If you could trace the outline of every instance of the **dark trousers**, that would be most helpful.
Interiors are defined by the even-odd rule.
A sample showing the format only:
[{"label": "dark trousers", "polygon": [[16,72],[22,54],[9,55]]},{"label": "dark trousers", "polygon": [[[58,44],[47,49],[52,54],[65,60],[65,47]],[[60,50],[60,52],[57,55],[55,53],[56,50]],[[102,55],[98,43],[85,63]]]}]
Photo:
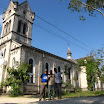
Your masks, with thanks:
[{"label": "dark trousers", "polygon": [[57,97],[60,98],[61,98],[61,83],[56,83],[56,89]]},{"label": "dark trousers", "polygon": [[48,96],[50,100],[51,98],[51,89],[53,92],[52,98],[54,99],[55,95],[55,85],[49,85],[48,88]]},{"label": "dark trousers", "polygon": [[38,99],[40,99],[44,98],[45,100],[47,92],[48,88],[47,90],[47,85],[42,84],[41,86],[40,93],[40,98]]}]

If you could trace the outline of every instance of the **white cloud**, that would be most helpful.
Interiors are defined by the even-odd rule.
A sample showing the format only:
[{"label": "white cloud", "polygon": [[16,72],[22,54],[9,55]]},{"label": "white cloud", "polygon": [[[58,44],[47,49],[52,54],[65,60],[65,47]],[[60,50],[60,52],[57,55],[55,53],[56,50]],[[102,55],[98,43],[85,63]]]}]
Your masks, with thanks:
[{"label": "white cloud", "polygon": [[2,16],[2,15],[0,15],[0,27],[2,27],[2,21],[3,23]]}]

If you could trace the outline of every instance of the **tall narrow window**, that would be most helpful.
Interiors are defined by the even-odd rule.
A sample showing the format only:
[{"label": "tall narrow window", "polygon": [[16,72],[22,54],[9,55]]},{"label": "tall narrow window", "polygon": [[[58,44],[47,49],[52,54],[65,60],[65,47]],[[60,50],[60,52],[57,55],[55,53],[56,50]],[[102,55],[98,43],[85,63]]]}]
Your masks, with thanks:
[{"label": "tall narrow window", "polygon": [[3,33],[5,37],[6,34],[6,24],[4,27],[4,32]]},{"label": "tall narrow window", "polygon": [[29,71],[31,73],[33,73],[33,59],[29,59],[29,64],[31,65]]},{"label": "tall narrow window", "polygon": [[46,64],[47,74],[49,69],[48,68],[49,66],[47,62]]},{"label": "tall narrow window", "polygon": [[12,65],[14,68],[15,64],[15,56],[12,61]]},{"label": "tall narrow window", "polygon": [[11,23],[11,19],[9,22],[9,33],[10,31]]},{"label": "tall narrow window", "polygon": [[18,30],[16,31],[21,32],[21,27],[22,23],[21,19],[18,23]]},{"label": "tall narrow window", "polygon": [[4,58],[6,53],[6,48],[4,51]]},{"label": "tall narrow window", "polygon": [[9,21],[7,24],[7,33],[9,33]]},{"label": "tall narrow window", "polygon": [[25,19],[26,13],[26,11],[23,11],[23,15]]},{"label": "tall narrow window", "polygon": [[78,81],[78,72],[76,70],[76,78]]},{"label": "tall narrow window", "polygon": [[29,69],[29,74],[30,78],[29,81],[31,83],[35,82],[33,80],[33,59],[31,57],[29,60],[29,64],[31,65]]},{"label": "tall narrow window", "polygon": [[6,35],[8,31],[8,23],[6,23]]},{"label": "tall narrow window", "polygon": [[26,22],[23,26],[23,34],[26,34],[26,26],[27,28]]},{"label": "tall narrow window", "polygon": [[71,78],[70,73],[70,69],[69,72],[69,79],[71,79],[70,76]]}]

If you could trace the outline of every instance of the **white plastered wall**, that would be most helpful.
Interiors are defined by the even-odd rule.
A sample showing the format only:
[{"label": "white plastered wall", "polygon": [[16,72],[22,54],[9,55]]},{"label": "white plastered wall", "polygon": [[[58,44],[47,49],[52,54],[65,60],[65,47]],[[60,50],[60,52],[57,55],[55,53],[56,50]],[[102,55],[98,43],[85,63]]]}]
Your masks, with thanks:
[{"label": "white plastered wall", "polygon": [[82,90],[87,90],[88,85],[87,84],[87,80],[86,67],[82,66],[81,69],[79,76],[79,84],[80,88],[84,89]]},{"label": "white plastered wall", "polygon": [[10,57],[10,67],[13,67],[12,62],[13,62],[13,58],[15,58],[15,61],[19,63],[20,65],[20,58],[21,48],[18,48],[16,49],[12,51],[11,50]]}]

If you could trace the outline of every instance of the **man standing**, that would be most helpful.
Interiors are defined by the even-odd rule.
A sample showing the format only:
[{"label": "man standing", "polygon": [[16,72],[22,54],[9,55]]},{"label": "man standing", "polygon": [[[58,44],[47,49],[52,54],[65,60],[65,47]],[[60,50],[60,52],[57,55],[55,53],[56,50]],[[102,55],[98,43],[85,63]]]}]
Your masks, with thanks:
[{"label": "man standing", "polygon": [[53,92],[52,98],[54,101],[55,93],[55,76],[52,72],[52,70],[50,70],[50,74],[48,76],[48,92],[49,100],[51,100],[51,88]]},{"label": "man standing", "polygon": [[46,99],[47,87],[48,78],[47,73],[47,69],[45,69],[43,74],[41,75],[40,80],[40,85],[41,87],[40,92],[40,96],[39,101],[41,101],[42,97],[45,101]]},{"label": "man standing", "polygon": [[54,69],[55,73],[55,82],[57,90],[56,92],[59,100],[60,98],[61,100],[61,86],[62,80],[61,82],[62,79],[60,69],[58,69],[58,73],[56,68]]}]

